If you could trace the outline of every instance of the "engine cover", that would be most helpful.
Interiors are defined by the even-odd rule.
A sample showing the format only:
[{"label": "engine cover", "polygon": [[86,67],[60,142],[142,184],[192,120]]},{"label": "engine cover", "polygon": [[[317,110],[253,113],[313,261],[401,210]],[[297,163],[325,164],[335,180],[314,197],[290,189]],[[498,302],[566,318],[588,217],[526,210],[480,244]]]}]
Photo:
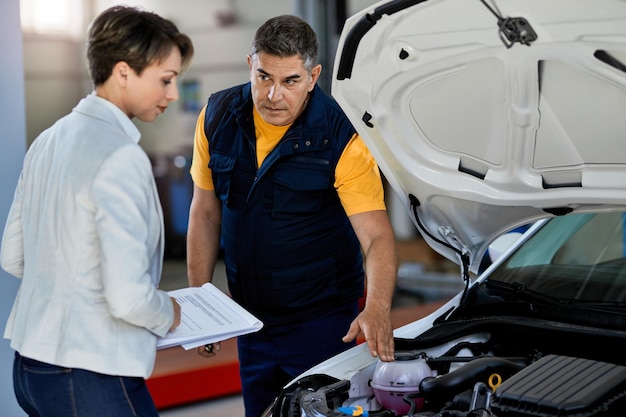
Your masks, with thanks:
[{"label": "engine cover", "polygon": [[626,367],[592,360],[555,355],[547,355],[502,383],[495,391],[491,403],[492,409],[505,415],[526,416],[564,417],[571,416],[581,417],[594,416],[617,416],[620,407],[623,414],[624,401],[626,397]]}]

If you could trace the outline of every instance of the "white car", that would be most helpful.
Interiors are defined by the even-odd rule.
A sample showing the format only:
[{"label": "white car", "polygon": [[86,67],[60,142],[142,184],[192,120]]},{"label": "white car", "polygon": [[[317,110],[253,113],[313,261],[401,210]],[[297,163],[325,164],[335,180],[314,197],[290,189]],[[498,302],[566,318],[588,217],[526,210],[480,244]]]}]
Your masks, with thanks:
[{"label": "white car", "polygon": [[[396,361],[389,363],[378,362],[363,344],[325,361],[289,383],[266,414],[276,417],[334,416],[549,417],[625,416],[626,412],[626,152],[626,0],[397,0],[377,3],[347,20],[339,42],[331,91],[376,158],[383,173],[427,242],[437,251],[460,265],[459,277],[466,287],[436,312],[396,330]],[[485,252],[498,237],[517,227],[533,225],[485,271],[481,267]]]}]

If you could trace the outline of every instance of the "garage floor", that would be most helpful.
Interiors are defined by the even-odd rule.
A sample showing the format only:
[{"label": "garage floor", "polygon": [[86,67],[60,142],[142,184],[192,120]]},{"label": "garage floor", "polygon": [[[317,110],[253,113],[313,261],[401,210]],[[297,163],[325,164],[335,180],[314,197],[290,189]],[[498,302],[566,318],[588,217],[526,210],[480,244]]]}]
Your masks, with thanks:
[{"label": "garage floor", "polygon": [[235,395],[206,401],[195,404],[186,405],[160,411],[160,417],[196,417],[219,416],[237,417],[244,416],[244,410],[243,401],[241,395]]}]

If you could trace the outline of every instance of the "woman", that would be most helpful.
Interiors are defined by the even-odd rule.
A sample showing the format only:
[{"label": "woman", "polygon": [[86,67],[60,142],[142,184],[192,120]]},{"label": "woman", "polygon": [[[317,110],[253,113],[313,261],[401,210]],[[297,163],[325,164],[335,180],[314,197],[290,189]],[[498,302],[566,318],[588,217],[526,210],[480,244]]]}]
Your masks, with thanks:
[{"label": "woman", "polygon": [[87,55],[94,91],[78,103],[71,113],[58,121],[35,140],[27,153],[5,229],[0,255],[2,268],[22,280],[5,332],[15,350],[14,387],[19,404],[31,416],[117,416],[159,416],[144,382],[154,367],[157,338],[179,325],[181,308],[167,293],[158,289],[163,257],[163,218],[149,158],[138,144],[140,134],[131,119],[153,122],[178,96],[176,79],[193,57],[193,45],[188,36],[180,33],[174,24],[153,13],[134,8],[115,6],[101,13],[92,23],[88,32]]}]

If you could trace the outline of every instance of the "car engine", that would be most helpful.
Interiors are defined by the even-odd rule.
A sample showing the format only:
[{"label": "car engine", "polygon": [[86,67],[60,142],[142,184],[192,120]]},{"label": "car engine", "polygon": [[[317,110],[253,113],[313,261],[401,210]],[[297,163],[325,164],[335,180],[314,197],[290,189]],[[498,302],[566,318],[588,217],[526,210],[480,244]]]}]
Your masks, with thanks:
[{"label": "car engine", "polygon": [[[617,363],[614,348],[623,345],[621,341],[611,349],[599,348],[603,344],[583,342],[577,346],[569,344],[572,328],[562,331],[546,328],[546,337],[534,343],[534,348],[524,341],[524,327],[511,326],[497,336],[480,334],[457,339],[454,343],[423,350],[415,349],[424,340],[397,340],[396,361],[388,363],[379,362],[359,372],[349,379],[341,380],[325,375],[309,375],[288,386],[273,405],[273,416],[289,417],[322,416],[417,417],[580,417],[595,416],[610,417],[623,416],[626,409],[626,366]],[[574,352],[581,353],[583,357],[570,355]],[[555,348],[555,344],[561,346],[561,352]]]}]

